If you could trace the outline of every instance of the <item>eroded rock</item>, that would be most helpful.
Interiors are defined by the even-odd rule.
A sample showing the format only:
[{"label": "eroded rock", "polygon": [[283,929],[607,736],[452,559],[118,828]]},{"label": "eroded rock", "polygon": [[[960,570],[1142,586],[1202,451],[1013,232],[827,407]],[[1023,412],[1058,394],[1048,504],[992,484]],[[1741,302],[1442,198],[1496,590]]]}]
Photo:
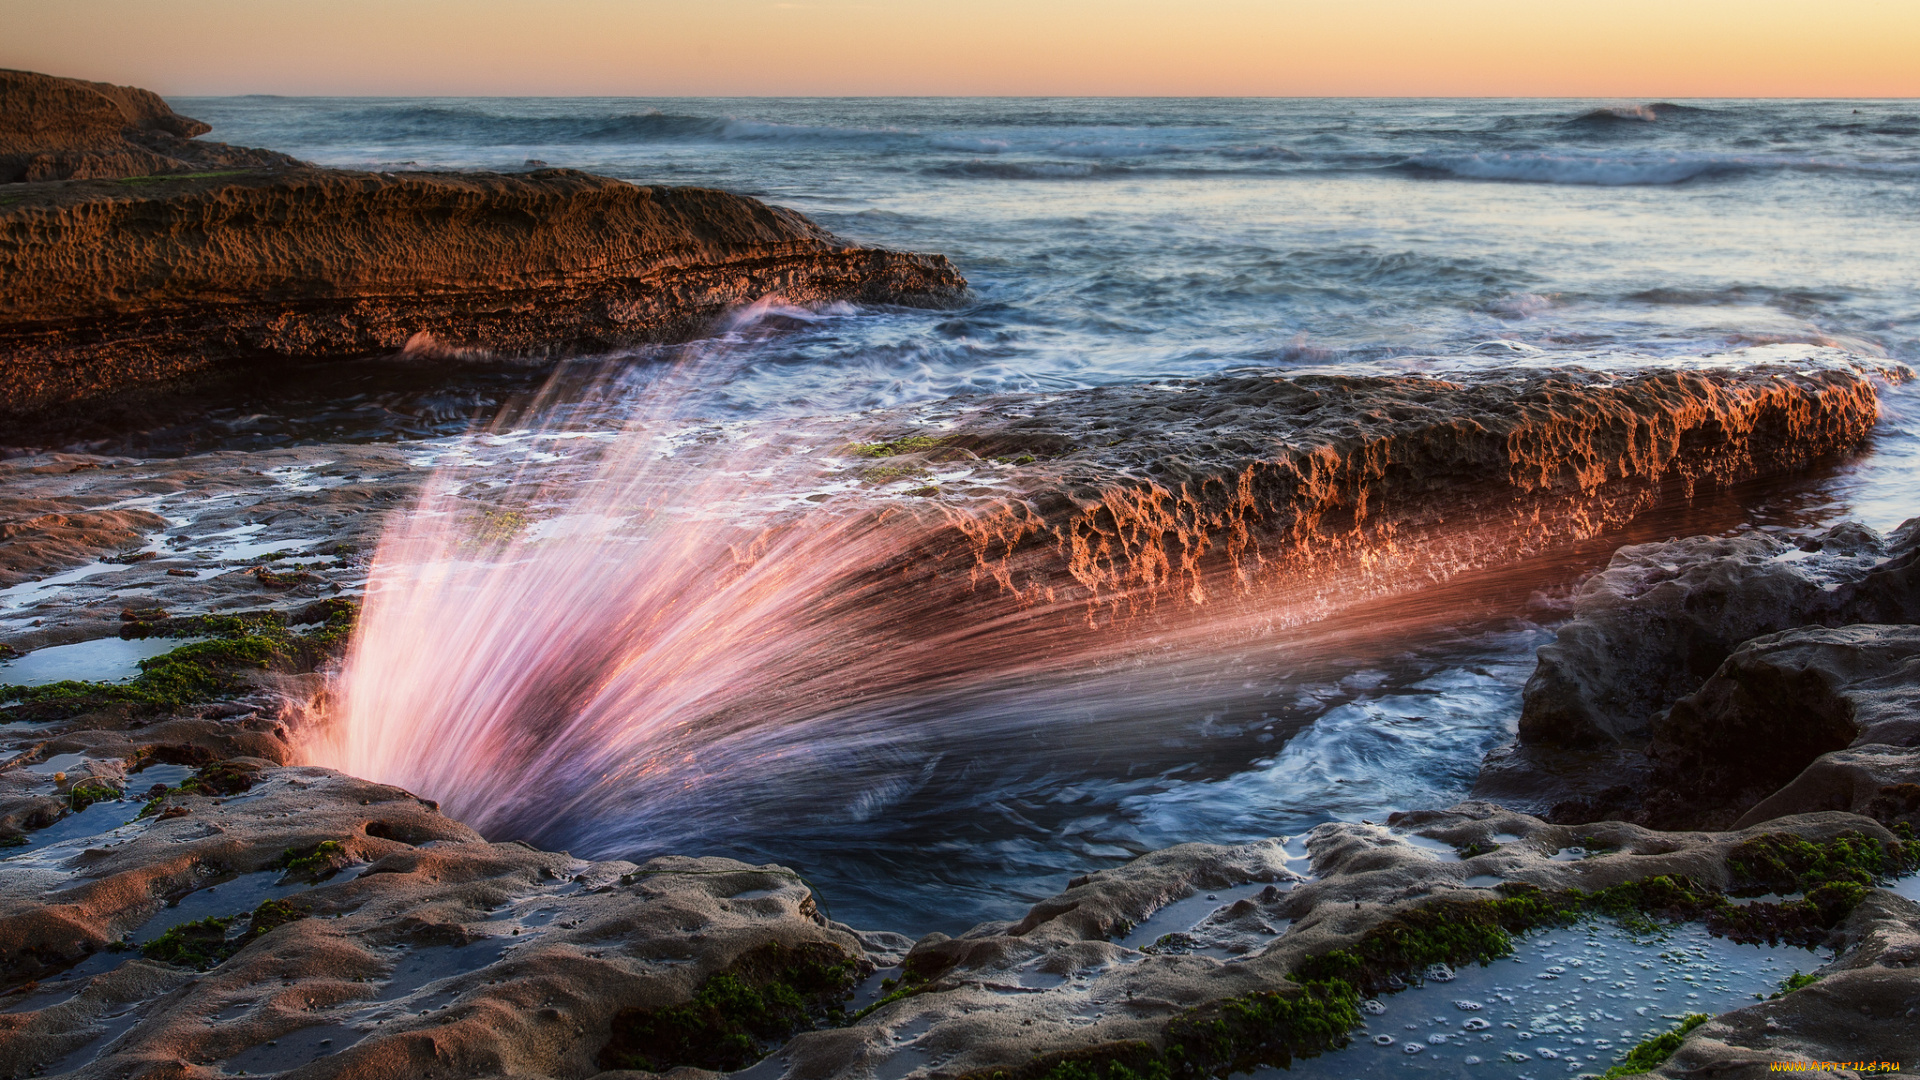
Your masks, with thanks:
[{"label": "eroded rock", "polygon": [[1187,602],[1219,605],[1288,582],[1288,606],[1301,612],[1437,580],[1601,533],[1653,508],[1747,478],[1792,472],[1855,444],[1874,423],[1878,405],[1871,377],[1842,371],[1800,373],[1759,367],[1617,376],[1587,371],[1525,372],[1467,378],[1287,376],[1275,371],[954,405],[922,417],[937,423],[865,449],[934,494],[975,492],[966,513],[950,515],[964,540],[931,539],[924,546],[971,555],[971,577],[1034,606],[1078,603],[1096,622]]},{"label": "eroded rock", "polygon": [[144,89],[0,69],[0,183],[115,177],[136,177],[212,169],[296,166],[300,162],[282,153],[199,141],[197,137],[211,130],[209,125],[175,113],[160,96]]},{"label": "eroded rock", "polygon": [[1606,568],[1583,583],[1574,598],[1572,619],[1559,629],[1556,641],[1540,650],[1538,666],[1525,691],[1519,736],[1524,744],[1593,745],[1644,742],[1655,714],[1700,688],[1741,643],[1762,635],[1804,625],[1834,626],[1860,622],[1906,622],[1920,619],[1920,585],[1914,569],[1920,522],[1909,522],[1886,538],[1857,523],[1844,523],[1797,544],[1765,532],[1747,531],[1728,537],[1701,537],[1622,548]]},{"label": "eroded rock", "polygon": [[399,353],[455,359],[497,354],[544,357],[695,336],[727,310],[775,295],[797,305],[841,300],[939,306],[962,296],[966,283],[944,257],[857,247],[835,238],[795,212],[715,190],[640,186],[560,168],[519,175],[354,172],[306,167],[282,154],[192,142],[207,126],[177,115],[151,92],[20,72],[0,73],[0,180],[19,179],[0,206],[0,415],[24,415],[225,368]]},{"label": "eroded rock", "polygon": [[[1860,624],[1835,628],[1811,627],[1764,635],[1741,644],[1701,688],[1656,717],[1652,728],[1650,789],[1643,816],[1649,823],[1667,827],[1720,827],[1817,809],[1878,810],[1883,789],[1912,780],[1899,778],[1920,768],[1920,626]],[[1860,752],[1816,770],[1802,782],[1798,778],[1822,756],[1851,748]],[[1872,779],[1863,784],[1853,782],[1863,766]]]},{"label": "eroded rock", "polygon": [[[186,813],[153,815],[93,840],[51,846],[7,859],[0,884],[0,969],[15,986],[14,1009],[0,1017],[0,1069],[18,1075],[54,1064],[99,1074],[169,1068],[175,1062],[267,1073],[321,1059],[322,1075],[384,1077],[451,1063],[464,1075],[583,1076],[599,1071],[598,1056],[623,1016],[685,1004],[709,978],[778,951],[829,959],[852,981],[872,969],[859,935],[827,924],[792,871],[715,859],[662,858],[646,863],[588,863],[514,844],[491,844],[404,792],[312,768],[262,768],[244,794],[218,797],[180,792],[164,801]],[[61,970],[101,952],[163,912],[162,900],[189,897],[210,912],[222,886],[242,905],[200,945],[184,951],[157,937],[107,969],[63,980]],[[105,1019],[132,1007],[139,1017],[130,1034],[104,1047]],[[307,885],[255,905],[262,878]]]}]

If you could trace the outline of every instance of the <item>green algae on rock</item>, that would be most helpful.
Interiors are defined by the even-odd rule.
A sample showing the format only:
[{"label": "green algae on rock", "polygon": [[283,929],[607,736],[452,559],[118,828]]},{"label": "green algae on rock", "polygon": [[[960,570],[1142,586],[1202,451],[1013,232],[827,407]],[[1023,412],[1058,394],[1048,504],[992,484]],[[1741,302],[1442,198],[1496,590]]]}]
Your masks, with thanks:
[{"label": "green algae on rock", "polygon": [[1688,1034],[1707,1022],[1711,1018],[1703,1014],[1694,1013],[1688,1015],[1671,1030],[1634,1046],[1628,1053],[1624,1061],[1607,1069],[1603,1076],[1604,1080],[1616,1080],[1621,1077],[1646,1073],[1664,1064],[1680,1046]]},{"label": "green algae on rock", "polygon": [[661,1072],[683,1065],[727,1071],[747,1067],[799,1030],[845,1022],[844,1005],[868,962],[824,942],[790,947],[773,942],[743,955],[725,971],[709,977],[686,1004],[666,1009],[628,1011],[613,1017],[611,1039],[599,1053],[601,1066]]}]

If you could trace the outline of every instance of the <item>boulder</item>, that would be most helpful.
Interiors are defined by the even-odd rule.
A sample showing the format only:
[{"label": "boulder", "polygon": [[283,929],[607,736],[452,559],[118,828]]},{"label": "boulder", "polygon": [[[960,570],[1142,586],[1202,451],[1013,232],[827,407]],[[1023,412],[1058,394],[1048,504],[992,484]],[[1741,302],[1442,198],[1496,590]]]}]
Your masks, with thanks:
[{"label": "boulder", "polygon": [[[1920,764],[1920,626],[1859,624],[1836,628],[1810,627],[1761,636],[1740,645],[1704,685],[1655,718],[1649,754],[1653,763],[1645,820],[1665,827],[1726,827],[1737,819],[1754,821],[1819,808],[1863,812],[1879,792],[1851,782],[1863,760],[1834,763],[1796,781],[1819,757],[1849,748],[1876,747],[1868,756],[1877,761],[1904,754]],[[1741,815],[1764,799],[1773,806],[1763,817]],[[1844,786],[1845,802],[1834,806]]]},{"label": "boulder", "polygon": [[1570,746],[1645,745],[1655,714],[1701,687],[1741,643],[1762,635],[1804,625],[1839,626],[1860,622],[1920,621],[1920,579],[1915,565],[1920,519],[1884,538],[1859,523],[1843,523],[1798,541],[1750,528],[1730,536],[1700,537],[1620,548],[1606,569],[1585,580],[1574,597],[1572,616],[1539,652],[1538,666],[1525,687],[1519,729],[1520,743]]}]

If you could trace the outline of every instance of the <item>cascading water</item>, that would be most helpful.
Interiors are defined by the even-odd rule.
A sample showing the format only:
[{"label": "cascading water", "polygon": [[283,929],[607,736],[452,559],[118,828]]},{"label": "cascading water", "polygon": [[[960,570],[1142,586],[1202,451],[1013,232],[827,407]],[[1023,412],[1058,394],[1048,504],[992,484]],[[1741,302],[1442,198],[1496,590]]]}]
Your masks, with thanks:
[{"label": "cascading water", "polygon": [[[717,852],[833,870],[834,893],[871,888],[897,919],[899,890],[949,874],[939,900],[956,921],[969,916],[952,892],[1033,879],[1032,896],[1057,888],[1057,872],[1190,839],[1275,835],[1330,817],[1444,802],[1465,792],[1481,753],[1510,734],[1529,628],[1512,620],[1541,584],[1563,580],[1628,536],[1601,538],[1593,549],[1440,569],[1435,550],[1506,552],[1499,530],[1462,520],[1457,537],[1402,557],[1367,551],[1356,574],[1328,565],[1253,586],[1231,572],[1194,590],[1163,574],[1107,580],[1096,604],[1009,588],[986,567],[972,574],[1018,492],[926,500],[874,480],[894,467],[849,452],[877,434],[830,414],[808,421],[713,422],[711,388],[759,353],[712,344],[653,374],[643,390],[614,379],[572,387],[442,451],[415,507],[389,524],[330,714],[309,727],[306,760],[415,790],[486,833],[599,858]],[[1070,551],[1039,536],[1023,557],[1070,567]],[[1651,523],[1647,538],[1725,526],[1703,521]],[[977,918],[1004,912],[1005,896],[972,907]],[[1398,581],[1413,591],[1384,596],[1378,583]]]},{"label": "cascading water", "polygon": [[458,816],[491,833],[539,836],[562,822],[619,817],[624,836],[685,836],[712,801],[707,785],[762,769],[796,749],[783,721],[825,708],[829,689],[899,660],[860,640],[866,573],[900,541],[897,528],[876,536],[884,520],[814,508],[800,497],[819,483],[821,444],[774,435],[722,435],[679,419],[682,391],[698,365],[669,376],[643,395],[633,419],[611,437],[549,431],[512,436],[514,443],[570,445],[569,460],[538,452],[543,479],[500,484],[458,458],[437,468],[414,509],[391,528],[380,548],[361,624],[340,679],[337,713],[310,744],[310,760],[431,794]]},{"label": "cascading water", "polygon": [[[1165,717],[1217,704],[1261,665],[1247,653],[1286,609],[1269,601],[1251,620],[1229,603],[1148,624],[1094,627],[1079,604],[1048,605],[1005,592],[989,576],[933,575],[918,560],[947,568],[969,532],[949,527],[969,511],[930,500],[875,495],[844,462],[854,435],[833,425],[714,424],[692,416],[700,388],[723,378],[737,356],[710,352],[679,364],[637,393],[605,380],[566,407],[532,408],[533,426],[473,436],[442,454],[415,507],[388,526],[329,716],[310,727],[305,760],[415,790],[491,836],[522,838],[591,855],[626,856],[781,829],[800,812],[865,821],[925,785],[946,753],[969,755],[1044,730],[1063,759],[1158,742]],[[614,402],[630,412],[617,430],[582,430],[564,418]],[[1296,639],[1291,660],[1312,650]]]}]

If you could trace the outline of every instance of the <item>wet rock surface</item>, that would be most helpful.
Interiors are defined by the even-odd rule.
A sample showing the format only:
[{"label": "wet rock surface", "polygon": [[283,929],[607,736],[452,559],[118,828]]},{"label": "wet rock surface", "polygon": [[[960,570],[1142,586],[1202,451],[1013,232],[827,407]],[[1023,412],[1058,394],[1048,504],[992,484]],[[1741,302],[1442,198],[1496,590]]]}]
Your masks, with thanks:
[{"label": "wet rock surface", "polygon": [[[167,800],[187,813],[141,820],[91,841],[11,858],[0,906],[0,949],[13,993],[0,999],[0,1070],[10,1075],[76,1071],[83,1075],[263,1075],[305,1067],[305,1075],[400,1077],[451,1070],[460,1075],[587,1076],[622,1014],[683,1005],[706,980],[758,952],[788,950],[832,959],[850,983],[871,967],[860,936],[827,923],[791,871],[716,860],[679,859],[591,864],[513,844],[489,844],[408,794],[314,769],[264,769],[246,793],[226,799],[177,794]],[[177,946],[202,923],[185,924],[118,955],[99,951],[165,913],[163,899],[195,903],[221,920],[201,954]],[[262,876],[301,885],[256,905]],[[99,973],[62,977],[63,967],[91,962]],[[226,908],[209,896],[225,888],[235,899]]]},{"label": "wet rock surface", "polygon": [[384,513],[403,504],[421,474],[409,451],[393,445],[338,445],[146,460],[74,454],[33,455],[0,462],[0,640],[20,652],[123,634],[141,635],[160,617],[271,607],[295,608],[362,587]]},{"label": "wet rock surface", "polygon": [[[35,167],[0,199],[0,415],[25,415],[237,366],[258,367],[402,352],[449,357],[505,355],[540,358],[695,336],[729,309],[774,295],[800,305],[836,301],[936,305],[957,300],[966,284],[945,257],[853,247],[796,213],[716,190],[640,186],[564,169],[518,175],[355,172],[302,167],[283,156],[258,152],[273,161],[237,158],[222,169],[181,172],[172,159]],[[205,126],[176,116],[151,93],[20,74],[0,86],[9,95],[94,101],[144,138],[150,128],[200,133]],[[39,125],[25,109],[13,142],[65,138],[59,124]]]},{"label": "wet rock surface", "polygon": [[[1065,1059],[1149,1062],[1237,1011],[1299,999],[1320,958],[1428,926],[1483,924],[1491,905],[1671,881],[1638,910],[1661,919],[1701,919],[1722,932],[1837,947],[1818,985],[1697,1027],[1673,1061],[1678,1069],[1760,1055],[1895,1055],[1910,1021],[1898,1008],[1920,990],[1908,965],[1920,913],[1907,899],[1865,888],[1816,903],[1806,860],[1898,842],[1878,821],[1841,812],[1783,817],[1736,832],[1662,832],[1627,822],[1557,825],[1489,803],[1319,828],[1297,842],[1176,847],[1079,878],[1019,919],[915,942],[831,923],[794,872],[709,858],[599,863],[482,839],[410,793],[323,770],[295,766],[301,724],[281,720],[290,687],[265,672],[244,692],[171,714],[126,704],[45,722],[12,716],[0,784],[26,847],[8,850],[0,880],[1,1070],[105,1076],[212,1076],[300,1071],[301,1076],[592,1076],[679,1067],[740,1068],[768,1052],[767,1076],[1040,1075]],[[85,784],[105,784],[130,796],[76,834],[42,843],[43,830],[84,820],[70,796]],[[1308,1053],[1295,1026],[1261,1026],[1239,1054]],[[1418,969],[1363,969],[1361,991],[1381,995],[1437,974]],[[1734,910],[1722,896],[1771,893]],[[1888,657],[1846,671],[1886,674]],[[737,1035],[723,1044],[688,1032]]]},{"label": "wet rock surface", "polygon": [[1845,372],[1796,373],[1763,367],[1616,376],[1584,371],[1521,372],[1464,378],[1305,376],[1259,373],[957,405],[921,416],[922,425],[868,448],[892,482],[933,498],[980,496],[952,525],[965,539],[929,541],[971,556],[970,576],[1032,605],[1078,604],[1096,621],[1190,603],[1231,604],[1238,597],[1289,582],[1290,603],[1309,613],[1316,600],[1391,591],[1599,534],[1653,508],[1740,481],[1799,470],[1856,444],[1878,416],[1872,377]]},{"label": "wet rock surface", "polygon": [[1914,568],[1920,528],[1911,523],[1885,538],[1856,523],[1845,523],[1795,542],[1757,530],[1726,537],[1699,537],[1621,549],[1606,569],[1586,581],[1575,598],[1572,618],[1540,653],[1539,665],[1526,690],[1520,735],[1527,744],[1598,745],[1645,740],[1654,715],[1703,684],[1744,640],[1802,625],[1835,626],[1861,622],[1908,622],[1920,617],[1920,594]]},{"label": "wet rock surface", "polygon": [[[1183,845],[1077,879],[1018,921],[983,924],[958,938],[864,934],[829,921],[793,871],[710,858],[590,863],[513,844],[490,844],[406,792],[321,770],[235,757],[158,796],[152,813],[101,833],[12,854],[0,886],[1,1070],[16,1075],[204,1077],[296,1071],[302,1076],[625,1076],[624,1068],[741,1067],[770,1052],[768,1076],[963,1075],[1002,1069],[1022,1076],[1063,1057],[1125,1061],[1191,1038],[1195,1024],[1238,1003],[1299,994],[1304,966],[1427,912],[1462,921],[1512,895],[1573,895],[1654,880],[1683,880],[1706,895],[1778,885],[1752,854],[1837,842],[1885,846],[1895,839],[1873,821],[1847,814],[1811,814],[1736,833],[1664,833],[1622,823],[1561,827],[1484,803],[1398,817],[1391,825],[1330,824],[1294,844]],[[1840,950],[1812,995],[1757,1006],[1698,1029],[1675,1062],[1720,1060],[1744,1045],[1832,1060],[1841,1045],[1892,1055],[1909,1019],[1887,1010],[1920,990],[1911,966],[1920,908],[1887,892],[1865,890],[1850,916],[1819,934]],[[85,739],[93,719],[78,717],[16,758],[4,777]],[[1885,1025],[1824,1024],[1825,1013],[1864,1007]],[[1422,965],[1365,992],[1377,994],[1439,976]],[[136,765],[161,743],[152,730],[133,739]],[[769,1028],[763,1018],[777,998],[801,1004]],[[811,977],[816,1009],[791,988]],[[1494,882],[1542,891],[1502,894]],[[855,990],[885,974],[888,987]]]},{"label": "wet rock surface", "polygon": [[1911,719],[1913,624],[1920,611],[1914,576],[1916,525],[1911,521],[1885,537],[1852,522],[1792,541],[1755,530],[1624,548],[1577,590],[1571,618],[1541,654],[1525,692],[1518,743],[1489,755],[1475,794],[1571,823],[1617,817],[1665,828],[1724,828],[1817,808],[1869,813],[1889,823],[1905,820],[1919,743]]}]

